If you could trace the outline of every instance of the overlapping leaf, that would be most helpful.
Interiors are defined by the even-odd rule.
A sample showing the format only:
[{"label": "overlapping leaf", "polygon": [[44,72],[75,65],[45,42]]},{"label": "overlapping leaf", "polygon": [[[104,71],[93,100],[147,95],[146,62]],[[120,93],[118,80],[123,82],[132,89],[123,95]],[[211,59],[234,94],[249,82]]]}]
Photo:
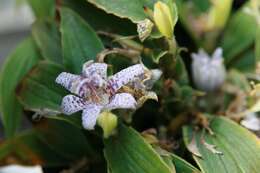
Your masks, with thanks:
[{"label": "overlapping leaf", "polygon": [[20,44],[17,48],[7,59],[5,63],[2,68],[0,80],[0,103],[2,115],[2,118],[5,130],[6,135],[10,137],[13,136],[17,128],[19,127],[22,114],[22,106],[20,105],[15,97],[15,90],[17,85],[23,77],[23,76],[27,74],[30,69],[37,63],[40,58],[40,55],[32,39],[33,38],[28,38]]},{"label": "overlapping leaf", "polygon": [[[187,145],[191,142],[194,136],[198,150],[202,156],[201,158],[197,156],[193,156],[203,173],[224,173],[228,172],[245,173],[255,173],[259,172],[260,167],[259,163],[260,157],[260,144],[259,140],[256,136],[245,129],[241,127],[235,123],[227,119],[223,118],[216,118],[212,120],[210,127],[216,135],[211,135],[192,130],[191,128],[184,128],[184,139]],[[208,144],[216,146],[216,150],[221,152],[224,154],[218,154],[214,153],[202,143],[204,139]]]},{"label": "overlapping leaf", "polygon": [[124,172],[131,173],[143,173],[147,172],[152,173],[171,173],[171,170],[155,151],[152,148],[149,144],[145,142],[143,138],[134,130],[125,126],[121,125],[118,131],[117,136],[109,138],[109,139],[104,141],[105,143],[105,156],[108,163],[113,173],[120,173]]},{"label": "overlapping leaf", "polygon": [[98,156],[93,155],[91,147],[81,131],[77,128],[67,123],[55,120],[41,122],[40,126],[36,126],[35,129],[27,131],[21,134],[12,140],[8,140],[0,145],[0,160],[3,160],[8,157],[13,157],[19,162],[26,164],[38,164],[42,165],[46,167],[52,167],[63,166],[75,161],[82,159],[83,157],[87,157],[91,156],[93,159],[97,159]]},{"label": "overlapping leaf", "polygon": [[62,43],[63,57],[64,57],[63,61],[68,70],[69,70],[76,73],[80,73],[81,71],[82,66],[86,61],[95,59],[96,55],[101,51],[102,51],[103,47],[102,43],[97,36],[91,27],[77,14],[71,10],[67,8],[62,8],[61,11],[61,23]]},{"label": "overlapping leaf", "polygon": [[32,34],[36,43],[40,50],[43,57],[48,60],[58,63],[61,63],[62,61],[61,42],[61,40],[59,30],[57,24],[53,21],[52,21],[40,19],[33,24],[32,29]]},{"label": "overlapping leaf", "polygon": [[247,3],[245,6],[241,7],[241,9],[232,16],[229,22],[222,38],[223,38],[221,42],[221,46],[223,49],[224,53],[225,61],[227,64],[232,62],[239,54],[247,49],[254,44],[256,33],[257,26],[255,18],[251,15],[246,13],[244,9],[247,5]]},{"label": "overlapping leaf", "polygon": [[37,18],[51,18],[51,19],[55,17],[55,2],[56,4],[55,0],[43,0],[45,1],[39,0],[27,0],[32,9],[34,13]]},{"label": "overlapping leaf", "polygon": [[144,7],[149,7],[147,8],[153,9],[153,4],[157,1],[155,0],[123,0],[117,1],[115,4],[113,0],[88,0],[88,2],[90,2],[97,6],[97,7],[102,9],[106,11],[107,13],[111,13],[115,15],[123,18],[127,18],[131,20],[136,23],[137,22],[145,19],[146,17],[145,10],[144,12]]},{"label": "overlapping leaf", "polygon": [[26,108],[30,110],[38,110],[40,111],[46,109],[58,111],[60,110],[60,106],[62,98],[62,97],[66,95],[66,93],[64,89],[63,89],[54,82],[56,78],[64,69],[60,66],[50,62],[43,61],[38,64],[33,68],[30,72],[22,81],[19,87],[19,90],[17,90],[17,94],[20,101],[25,107]]}]

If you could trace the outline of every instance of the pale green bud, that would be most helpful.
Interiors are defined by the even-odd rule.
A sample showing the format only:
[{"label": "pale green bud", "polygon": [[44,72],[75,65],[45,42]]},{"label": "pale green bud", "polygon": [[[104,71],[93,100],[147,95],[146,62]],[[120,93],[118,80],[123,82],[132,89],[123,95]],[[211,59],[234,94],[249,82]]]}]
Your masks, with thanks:
[{"label": "pale green bud", "polygon": [[114,114],[110,112],[105,111],[101,113],[98,118],[97,122],[99,126],[103,129],[103,134],[104,138],[107,138],[112,135],[114,131],[117,126],[118,121],[117,120],[117,116]]},{"label": "pale green bud", "polygon": [[224,27],[229,16],[231,11],[232,5],[233,0],[212,0],[212,6],[210,9],[208,18],[207,23],[207,29],[209,30],[216,29],[220,29]]},{"label": "pale green bud", "polygon": [[177,13],[177,8],[175,4],[166,4],[160,1],[158,1],[154,6],[154,13],[153,15],[154,21],[158,29],[162,35],[166,37],[171,39],[173,36],[174,27],[176,23],[178,18]]}]

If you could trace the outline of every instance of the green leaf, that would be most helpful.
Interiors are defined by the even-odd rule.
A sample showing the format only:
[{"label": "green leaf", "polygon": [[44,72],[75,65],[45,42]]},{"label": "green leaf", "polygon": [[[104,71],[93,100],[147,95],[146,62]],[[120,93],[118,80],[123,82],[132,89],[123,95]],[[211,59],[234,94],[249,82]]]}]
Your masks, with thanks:
[{"label": "green leaf", "polygon": [[46,59],[57,63],[61,63],[62,61],[61,42],[61,40],[59,30],[57,24],[53,21],[43,20],[39,19],[33,24],[32,29],[32,34],[35,41],[41,52],[42,56]]},{"label": "green leaf", "polygon": [[242,52],[249,48],[254,44],[254,42],[256,34],[256,30],[257,26],[255,18],[249,14],[246,13],[244,9],[246,7],[243,7],[231,17],[230,21],[227,25],[226,31],[224,33],[220,45],[223,49],[226,64],[232,64],[231,62]]},{"label": "green leaf", "polygon": [[64,61],[63,61],[65,66],[71,71],[76,73],[80,73],[81,71],[82,66],[86,61],[95,59],[96,55],[101,51],[102,51],[103,47],[102,43],[93,30],[81,17],[71,10],[67,8],[62,8],[61,11],[61,24],[62,42],[62,46]]},{"label": "green leaf", "polygon": [[[260,165],[258,164],[260,159],[260,143],[258,138],[253,134],[244,128],[229,120],[225,118],[221,118],[217,117],[211,121],[210,127],[216,135],[203,134],[201,131],[193,131],[191,128],[185,127],[183,131],[185,143],[188,145],[194,135],[196,142],[196,144],[202,157],[193,156],[195,160],[201,169],[203,173],[225,173],[229,172],[242,173],[258,173],[260,169]],[[201,143],[203,139],[209,144],[215,145],[217,150],[224,154],[216,154],[209,150],[206,146]]]},{"label": "green leaf", "polygon": [[175,166],[176,172],[179,173],[200,173],[200,171],[192,165],[183,159],[178,156],[174,154],[170,155],[172,156],[173,162]]},{"label": "green leaf", "polygon": [[2,68],[2,71],[0,75],[0,103],[2,115],[2,119],[5,131],[6,136],[9,137],[13,136],[20,124],[22,112],[22,108],[21,106],[15,97],[15,93],[16,87],[19,82],[38,61],[40,57],[39,53],[32,39],[28,38],[20,44],[17,48],[7,59]]},{"label": "green leaf", "polygon": [[255,52],[256,62],[259,63],[260,63],[260,26],[258,26],[256,37],[255,46]]},{"label": "green leaf", "polygon": [[37,18],[54,18],[55,16],[55,0],[27,0],[32,9],[34,13]]},{"label": "green leaf", "polygon": [[64,157],[71,160],[77,160],[85,156],[89,156],[91,153],[94,157],[93,151],[90,145],[87,141],[86,138],[83,133],[79,128],[75,127],[68,123],[62,121],[56,120],[48,120],[48,122],[46,123],[40,124],[36,129],[37,132],[39,137],[43,142],[47,146],[48,146],[55,151]]},{"label": "green leaf", "polygon": [[136,34],[136,25],[134,24],[129,20],[120,18],[111,14],[108,14],[104,11],[98,8],[85,0],[76,0],[78,1],[72,0],[63,0],[63,5],[72,9],[85,19],[96,31],[103,31],[116,33],[120,35],[132,35]]},{"label": "green leaf", "polygon": [[63,89],[57,84],[55,82],[56,77],[62,72],[65,70],[60,66],[56,64],[50,62],[44,61],[42,61],[30,71],[28,75],[24,78],[20,84],[19,89],[17,92],[17,94],[19,101],[23,104],[26,109],[33,110],[43,111],[44,109],[48,109],[56,111],[59,111],[62,98],[66,95],[66,93],[64,89]]},{"label": "green leaf", "polygon": [[255,70],[256,62],[256,58],[255,53],[253,49],[249,50],[240,54],[235,60],[235,61],[232,62],[232,64],[230,64],[231,67],[237,69],[242,72],[253,72],[254,74]]},{"label": "green leaf", "polygon": [[89,157],[93,160],[97,159],[98,155],[93,155],[93,151],[90,145],[81,130],[67,123],[55,120],[46,121],[42,122],[33,129],[25,132],[14,138],[6,141],[0,145],[0,160],[2,160],[10,155],[14,155],[16,159],[24,163],[31,164],[38,164],[42,165],[46,167],[54,167],[67,165],[84,157]]},{"label": "green leaf", "polygon": [[127,18],[131,20],[132,22],[136,23],[147,18],[146,13],[145,15],[144,8],[142,7],[147,7],[151,9],[153,9],[153,4],[157,1],[155,0],[122,0],[118,1],[110,0],[88,0],[88,2],[92,3],[97,6],[97,7],[102,9],[108,13],[111,13],[119,17],[123,18]]},{"label": "green leaf", "polygon": [[20,102],[24,107],[26,109],[34,111],[41,115],[45,115],[43,116],[50,119],[65,121],[79,128],[82,128],[81,117],[81,113],[74,114],[70,116],[60,114],[60,107],[63,97],[69,93],[59,85],[55,83],[55,79],[60,73],[64,71],[64,70],[60,65],[56,64],[46,61],[42,61],[36,65],[24,78],[21,82],[19,86],[19,90],[17,90],[17,97]]},{"label": "green leaf", "polygon": [[111,137],[105,141],[105,151],[104,149],[106,159],[113,173],[120,173],[124,172],[131,173],[147,173],[145,172],[154,173],[171,173],[170,169],[162,159],[153,149],[149,144],[145,142],[143,138],[135,131],[131,128],[129,128],[123,125],[120,125],[117,136]]}]

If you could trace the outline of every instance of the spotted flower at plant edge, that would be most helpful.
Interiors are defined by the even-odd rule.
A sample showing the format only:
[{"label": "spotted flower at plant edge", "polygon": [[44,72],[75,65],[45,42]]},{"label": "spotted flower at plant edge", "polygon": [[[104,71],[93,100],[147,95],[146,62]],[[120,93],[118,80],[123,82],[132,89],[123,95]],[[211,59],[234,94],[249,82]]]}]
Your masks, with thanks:
[{"label": "spotted flower at plant edge", "polygon": [[94,127],[100,114],[104,111],[109,111],[115,109],[136,109],[137,103],[134,97],[130,93],[124,92],[118,92],[122,87],[130,83],[135,81],[141,76],[145,75],[145,67],[141,64],[137,64],[129,67],[107,78],[107,64],[103,63],[95,63],[92,61],[88,61],[83,65],[82,74],[78,75],[62,72],[56,79],[56,83],[60,84],[68,90],[75,95],[68,95],[63,98],[61,108],[62,112],[67,115],[70,115],[76,112],[83,110],[82,115],[82,119],[83,127],[90,130],[95,128]]}]

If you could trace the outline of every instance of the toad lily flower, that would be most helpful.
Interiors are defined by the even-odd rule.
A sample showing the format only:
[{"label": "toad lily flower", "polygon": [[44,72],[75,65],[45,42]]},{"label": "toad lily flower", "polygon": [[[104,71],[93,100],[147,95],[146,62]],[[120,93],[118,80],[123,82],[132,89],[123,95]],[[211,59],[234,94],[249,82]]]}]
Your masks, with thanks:
[{"label": "toad lily flower", "polygon": [[145,71],[144,66],[141,64],[134,65],[127,68],[119,72],[112,76],[107,77],[107,64],[103,63],[95,63],[92,61],[87,61],[83,66],[82,75],[77,75],[63,72],[56,78],[56,83],[60,84],[68,90],[75,95],[68,95],[63,98],[61,108],[63,113],[69,115],[79,111],[83,110],[82,115],[83,127],[89,130],[94,129],[94,127],[100,114],[104,111],[109,111],[115,109],[136,109],[136,100],[131,94],[127,93],[118,93],[118,90],[125,85],[135,80],[140,76],[144,75]]},{"label": "toad lily flower", "polygon": [[192,65],[192,72],[195,85],[200,89],[204,91],[213,91],[220,87],[223,83],[225,79],[226,73],[225,67],[223,63],[222,53],[222,49],[221,48],[217,48],[211,57],[203,50],[201,48],[197,54],[194,53],[191,55],[193,60]]}]

